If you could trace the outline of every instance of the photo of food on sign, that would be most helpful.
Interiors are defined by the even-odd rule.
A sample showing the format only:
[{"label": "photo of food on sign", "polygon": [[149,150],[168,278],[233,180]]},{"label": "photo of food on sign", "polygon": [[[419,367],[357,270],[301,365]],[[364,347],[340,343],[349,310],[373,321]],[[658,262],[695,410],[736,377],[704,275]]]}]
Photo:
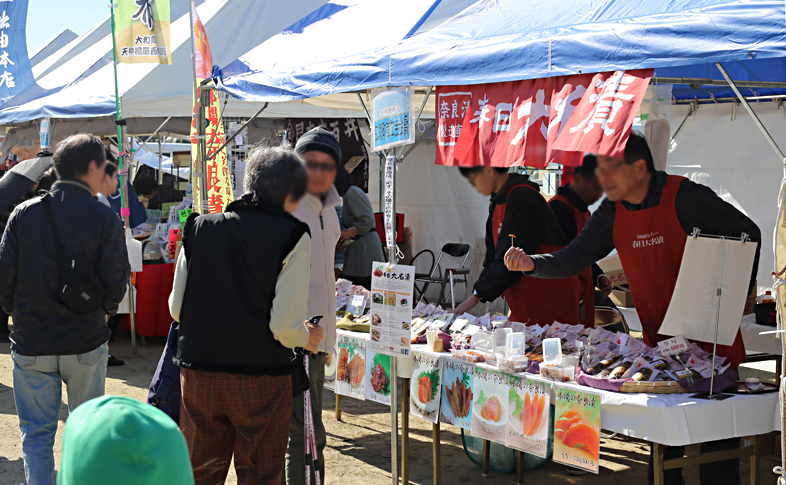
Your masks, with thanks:
[{"label": "photo of food on sign", "polygon": [[377,329],[372,328],[371,333],[371,339],[375,341],[379,342],[381,338],[381,332]]},{"label": "photo of food on sign", "polygon": [[399,299],[399,306],[404,307],[405,307],[409,306],[409,302],[407,298],[405,297]]},{"label": "photo of food on sign", "polygon": [[382,324],[382,320],[379,314],[373,314],[371,320],[372,326],[379,326]]},{"label": "photo of food on sign", "polygon": [[385,305],[394,306],[396,305],[396,296],[395,292],[385,292],[384,297],[384,303]]},{"label": "photo of food on sign", "polygon": [[543,439],[548,439],[548,416],[547,399],[545,394],[528,391],[524,392],[524,398],[522,399],[519,392],[511,385],[509,393],[508,419],[515,431],[526,436]]},{"label": "photo of food on sign", "polygon": [[373,276],[378,277],[382,277],[384,274],[384,267],[380,266],[379,266],[373,270]]},{"label": "photo of food on sign", "polygon": [[354,345],[341,342],[339,344],[339,355],[336,379],[341,382],[347,382],[354,388],[358,388],[362,382],[364,373],[365,365],[364,358]]},{"label": "photo of food on sign", "polygon": [[444,391],[443,398],[449,403],[450,411],[455,418],[465,418],[470,414],[473,396],[470,384],[471,375],[462,372],[462,378],[457,377],[455,382],[447,384],[443,387]]},{"label": "photo of food on sign", "polygon": [[339,359],[336,358],[336,351],[334,347],[326,354],[325,371],[325,384],[332,384],[336,379],[338,363]]},{"label": "photo of food on sign", "polygon": [[412,405],[415,407],[414,412],[428,419],[432,418],[436,419],[439,409],[440,372],[438,368],[434,368],[425,362],[416,364],[412,374],[413,378],[410,381],[410,390]]},{"label": "photo of food on sign", "polygon": [[383,304],[383,296],[382,294],[378,292],[374,292],[372,295],[372,302],[376,304]]},{"label": "photo of food on sign", "polygon": [[390,356],[382,354],[375,354],[373,362],[372,362],[369,370],[370,376],[370,383],[373,391],[381,395],[386,396],[390,396]]},{"label": "photo of food on sign", "polygon": [[472,434],[497,442],[504,443],[508,415],[507,411],[508,403],[508,387],[500,384],[498,375],[492,371],[487,371],[476,369],[473,407],[472,412]]},{"label": "photo of food on sign", "polygon": [[597,473],[599,469],[599,450],[600,440],[599,436],[600,424],[600,396],[566,388],[556,389],[554,436],[554,459],[559,462],[589,470]]}]

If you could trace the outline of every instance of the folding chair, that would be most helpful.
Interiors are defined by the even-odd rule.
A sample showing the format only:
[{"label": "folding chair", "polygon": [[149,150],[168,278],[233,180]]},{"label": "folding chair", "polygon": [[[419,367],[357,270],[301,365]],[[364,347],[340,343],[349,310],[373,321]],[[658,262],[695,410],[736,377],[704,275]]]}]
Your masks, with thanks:
[{"label": "folding chair", "polygon": [[[420,296],[418,302],[425,300],[425,294],[428,288],[432,284],[440,284],[440,291],[437,305],[441,305],[446,302],[444,298],[445,286],[449,284],[451,298],[452,308],[455,308],[455,285],[462,282],[468,288],[468,276],[471,268],[465,267],[471,248],[469,244],[451,243],[443,245],[440,255],[432,265],[431,270],[428,275],[421,274],[421,275],[416,274],[415,282],[424,284],[421,290],[419,288]],[[446,255],[455,258],[463,258],[460,267],[456,268],[448,268],[442,273],[440,263],[442,259]],[[426,251],[422,251],[412,260],[414,261],[421,254]],[[425,250],[432,254],[431,251]]]},{"label": "folding chair", "polygon": [[615,332],[620,331],[629,334],[630,330],[622,312],[615,308],[607,307],[599,307],[595,306],[595,327],[603,327],[607,330]]}]

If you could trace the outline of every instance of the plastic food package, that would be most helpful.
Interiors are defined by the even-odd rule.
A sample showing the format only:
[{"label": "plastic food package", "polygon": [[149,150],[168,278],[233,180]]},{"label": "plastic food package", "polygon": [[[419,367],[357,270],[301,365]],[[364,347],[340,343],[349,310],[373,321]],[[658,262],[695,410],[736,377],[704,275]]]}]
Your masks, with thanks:
[{"label": "plastic food package", "polygon": [[527,356],[519,356],[515,357],[510,357],[498,360],[498,368],[504,372],[515,373],[521,373],[526,371],[529,363]]},{"label": "plastic food package", "polygon": [[472,337],[472,344],[475,349],[490,353],[493,353],[495,348],[494,335],[493,333],[485,330],[478,330]]},{"label": "plastic food package", "polygon": [[575,380],[575,367],[571,365],[560,364],[556,365],[540,365],[540,374],[543,378],[557,382],[570,382]]},{"label": "plastic food package", "polygon": [[517,332],[513,333],[510,333],[507,337],[505,349],[505,354],[507,358],[522,356],[525,354],[525,334],[522,332]]},{"label": "plastic food package", "polygon": [[494,344],[495,342],[494,349],[495,353],[501,352],[505,352],[507,338],[512,332],[512,328],[496,328],[494,331]]},{"label": "plastic food package", "polygon": [[542,342],[543,350],[543,365],[549,366],[552,365],[558,365],[562,363],[562,348],[561,339],[557,338],[547,338]]}]

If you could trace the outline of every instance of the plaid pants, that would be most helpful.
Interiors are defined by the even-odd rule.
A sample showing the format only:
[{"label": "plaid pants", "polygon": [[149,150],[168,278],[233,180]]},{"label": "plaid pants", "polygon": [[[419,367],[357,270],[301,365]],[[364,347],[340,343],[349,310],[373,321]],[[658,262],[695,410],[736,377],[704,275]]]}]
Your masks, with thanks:
[{"label": "plaid pants", "polygon": [[181,380],[182,398],[180,427],[188,446],[196,485],[224,484],[234,452],[235,466],[239,485],[262,484],[279,484],[284,464],[292,405],[291,376],[254,376],[204,371],[181,368]]}]

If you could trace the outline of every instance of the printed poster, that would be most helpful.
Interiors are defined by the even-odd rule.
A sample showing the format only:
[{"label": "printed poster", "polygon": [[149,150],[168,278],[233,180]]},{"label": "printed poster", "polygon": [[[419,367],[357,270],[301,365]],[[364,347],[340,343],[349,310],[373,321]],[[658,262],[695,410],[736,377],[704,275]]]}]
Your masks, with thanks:
[{"label": "printed poster", "polygon": [[440,418],[441,422],[447,423],[471,431],[474,378],[475,369],[473,364],[456,359],[448,358],[443,358],[443,367],[442,375],[443,379]]},{"label": "printed poster", "polygon": [[367,361],[366,371],[365,396],[366,400],[377,402],[389,406],[391,405],[391,389],[390,370],[391,356],[380,353],[377,353],[368,346],[366,350],[366,363]]},{"label": "printed poster", "polygon": [[371,305],[370,347],[376,352],[394,356],[409,355],[411,334],[410,327],[412,319],[412,308],[415,267],[374,262],[371,287],[372,294]]},{"label": "printed poster", "polygon": [[548,451],[548,436],[551,428],[549,423],[551,382],[533,377],[521,375],[509,375],[508,416],[506,440],[506,446],[541,457],[546,459]]},{"label": "printed poster", "polygon": [[338,361],[337,354],[338,356],[338,340],[333,348],[326,352],[325,371],[325,382],[324,387],[335,392],[336,390],[335,386],[337,373]]},{"label": "printed poster", "polygon": [[596,392],[588,391],[586,387],[582,387],[555,383],[555,413],[553,461],[587,470],[594,473],[599,473],[599,458],[601,407],[601,395]]},{"label": "printed poster", "polygon": [[475,393],[473,403],[471,431],[472,435],[505,445],[508,395],[508,375],[484,364],[478,364],[475,368]]},{"label": "printed poster", "polygon": [[170,1],[142,0],[115,0],[116,7],[114,12],[116,27],[116,58],[119,63],[140,63],[171,64],[170,29]]},{"label": "printed poster", "polygon": [[338,361],[336,375],[335,390],[337,394],[354,398],[361,400],[365,400],[365,378],[366,364],[365,360],[366,354],[366,341],[363,337],[358,337],[342,334],[337,334]]},{"label": "printed poster", "polygon": [[435,423],[439,421],[441,378],[441,367],[440,356],[418,351],[413,351],[412,373],[410,380],[410,396],[411,402],[410,413]]},{"label": "printed poster", "polygon": [[154,227],[161,222],[163,210],[158,210],[146,209],[147,218],[146,223]]}]

